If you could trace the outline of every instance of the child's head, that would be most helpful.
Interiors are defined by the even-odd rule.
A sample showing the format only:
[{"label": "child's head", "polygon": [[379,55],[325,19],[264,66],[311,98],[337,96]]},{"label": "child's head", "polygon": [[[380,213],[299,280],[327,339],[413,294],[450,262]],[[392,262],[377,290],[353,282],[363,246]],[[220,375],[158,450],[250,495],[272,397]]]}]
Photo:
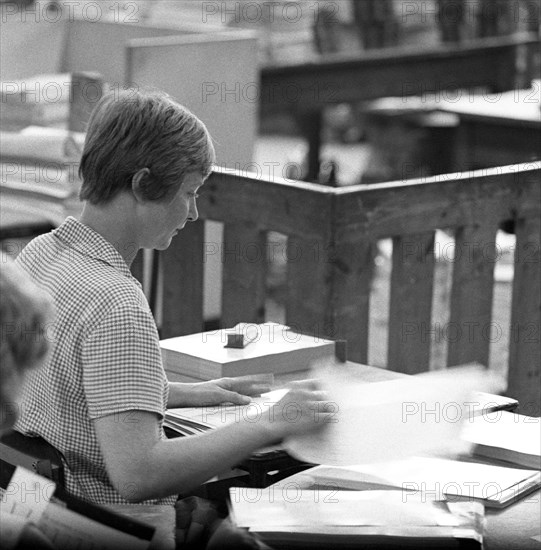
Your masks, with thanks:
[{"label": "child's head", "polygon": [[149,169],[140,186],[147,200],[166,200],[175,194],[187,173],[198,172],[206,179],[216,158],[211,138],[205,126],[195,115],[162,92],[131,90],[115,91],[107,94],[99,101],[90,118],[82,157],[79,170],[83,182],[79,198],[94,204],[106,203],[122,191],[131,189],[133,175],[143,168]]},{"label": "child's head", "polygon": [[48,298],[11,259],[1,255],[0,260],[0,433],[12,426],[17,416],[17,399],[27,370],[38,367],[46,356],[49,346],[47,335],[47,326],[52,318],[52,305]]}]

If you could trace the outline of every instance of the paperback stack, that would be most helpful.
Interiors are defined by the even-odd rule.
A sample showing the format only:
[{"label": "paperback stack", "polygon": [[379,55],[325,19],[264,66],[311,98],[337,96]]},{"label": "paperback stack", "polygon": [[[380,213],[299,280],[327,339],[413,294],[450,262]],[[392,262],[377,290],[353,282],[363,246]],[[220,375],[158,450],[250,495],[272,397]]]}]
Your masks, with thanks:
[{"label": "paperback stack", "polygon": [[267,414],[268,410],[286,394],[287,388],[266,393],[257,398],[253,398],[250,404],[241,406],[235,405],[225,405],[167,409],[163,426],[168,428],[183,436],[200,434],[213,429],[240,421],[244,419],[255,422],[265,414]]},{"label": "paperback stack", "polygon": [[483,540],[483,507],[477,503],[457,503],[428,501],[420,495],[406,496],[400,491],[353,491],[297,490],[290,482],[277,488],[258,489],[238,488],[230,489],[232,519],[237,525],[248,529],[274,548],[396,548],[481,549]]},{"label": "paperback stack", "polygon": [[84,134],[53,128],[31,126],[19,132],[0,132],[2,147],[0,155],[0,186],[2,194],[2,227],[35,223],[47,223],[58,226],[68,215],[76,215],[80,212],[81,206],[78,195],[81,184],[78,174],[79,161],[84,140]]},{"label": "paperback stack", "polygon": [[0,99],[3,107],[0,113],[0,122],[3,129],[16,130],[29,125],[36,125],[49,126],[67,121],[69,117],[70,105],[70,98],[72,91],[72,75],[67,74],[48,74],[36,75],[23,80],[6,81],[0,83]]},{"label": "paperback stack", "polygon": [[541,487],[541,471],[531,470],[445,458],[419,456],[370,464],[362,464],[342,467],[321,465],[305,471],[289,479],[299,487],[316,490],[321,488],[360,491],[379,489],[400,489],[409,494],[419,495],[424,494],[436,499],[454,502],[463,501],[476,501],[489,508],[503,508]]},{"label": "paperback stack", "polygon": [[[207,332],[167,339],[160,342],[164,366],[170,381],[208,380],[223,377],[234,377],[243,375],[268,373],[279,374],[307,371],[313,362],[327,358],[335,358],[335,342],[315,336],[299,334],[288,327],[277,323],[251,324],[242,323],[233,328]],[[228,345],[230,335],[242,337],[244,347],[236,347],[236,344]]]},{"label": "paperback stack", "polygon": [[483,459],[500,461],[525,468],[541,470],[541,419],[537,417],[531,417],[504,411],[500,411],[491,414],[487,414],[475,417],[472,421],[466,424],[462,436],[465,440],[473,444],[472,455]]}]

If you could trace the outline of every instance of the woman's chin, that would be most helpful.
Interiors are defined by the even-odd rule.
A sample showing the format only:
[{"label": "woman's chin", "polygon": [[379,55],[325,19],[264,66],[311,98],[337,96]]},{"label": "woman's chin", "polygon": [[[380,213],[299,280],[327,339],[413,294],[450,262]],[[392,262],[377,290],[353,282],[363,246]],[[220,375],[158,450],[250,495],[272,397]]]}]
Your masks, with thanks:
[{"label": "woman's chin", "polygon": [[166,237],[158,242],[153,248],[156,250],[165,250],[169,247],[171,243],[173,238],[177,233],[173,235],[168,237]]}]

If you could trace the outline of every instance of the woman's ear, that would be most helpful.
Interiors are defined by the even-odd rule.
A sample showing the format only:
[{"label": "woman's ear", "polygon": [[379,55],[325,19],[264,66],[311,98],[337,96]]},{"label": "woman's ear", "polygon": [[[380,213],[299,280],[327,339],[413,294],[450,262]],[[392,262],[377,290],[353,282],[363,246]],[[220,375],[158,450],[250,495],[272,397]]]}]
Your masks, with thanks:
[{"label": "woman's ear", "polygon": [[149,176],[150,172],[149,168],[146,167],[139,170],[133,175],[131,185],[132,189],[135,199],[139,202],[145,202],[144,194],[142,190],[144,179]]}]

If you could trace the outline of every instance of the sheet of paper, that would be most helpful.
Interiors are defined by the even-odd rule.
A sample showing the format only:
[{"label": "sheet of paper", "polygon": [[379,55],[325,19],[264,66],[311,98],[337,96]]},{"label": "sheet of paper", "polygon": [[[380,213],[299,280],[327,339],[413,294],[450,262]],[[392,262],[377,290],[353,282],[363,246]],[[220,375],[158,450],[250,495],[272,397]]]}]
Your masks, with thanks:
[{"label": "sheet of paper", "polygon": [[377,464],[368,464],[358,467],[361,471],[388,479],[393,482],[395,486],[417,492],[423,491],[442,499],[444,494],[470,498],[487,499],[498,498],[506,489],[522,482],[531,476],[537,473],[533,470],[525,470],[492,465],[428,457],[411,457],[400,461],[395,460]]},{"label": "sheet of paper", "polygon": [[531,417],[504,411],[498,411],[476,417],[465,423],[462,436],[465,440],[478,444],[502,448],[536,456],[541,456],[541,419],[537,417]]},{"label": "sheet of paper", "polygon": [[2,506],[8,513],[17,515],[22,517],[29,522],[38,523],[45,511],[56,488],[55,483],[26,469],[21,467],[17,467],[2,496]]},{"label": "sheet of paper", "polygon": [[498,499],[508,488],[517,486],[517,492],[521,485],[527,485],[526,481],[538,473],[534,470],[528,470],[430,457],[409,457],[405,459],[366,464],[345,466],[335,466],[321,465],[299,473],[273,486],[275,491],[294,490],[304,490],[315,486],[334,487],[338,489],[364,490],[375,485],[392,487],[409,491],[417,495],[425,492],[427,498],[444,499],[446,494],[471,499]]},{"label": "sheet of paper", "polygon": [[247,405],[224,405],[184,408],[172,409],[167,410],[167,416],[178,418],[180,420],[187,419],[193,422],[201,424],[205,426],[210,426],[215,428],[238,422],[242,419],[247,419],[254,422],[264,414],[269,408],[280,400],[289,390],[287,389],[278,389],[261,395],[260,397],[255,398]]},{"label": "sheet of paper", "polygon": [[453,516],[444,504],[436,504],[419,496],[407,496],[400,491],[355,491],[295,490],[291,487],[283,486],[263,489],[237,488],[230,489],[232,511],[235,522],[241,527],[274,528],[280,527],[325,526],[360,526],[364,525],[381,526],[399,525],[405,528],[409,526],[459,526],[461,521],[459,514]]},{"label": "sheet of paper", "polygon": [[323,464],[354,464],[383,461],[389,457],[399,458],[433,452],[447,454],[467,451],[470,447],[459,438],[461,423],[475,413],[471,392],[475,390],[493,392],[500,390],[501,381],[493,378],[481,367],[462,367],[421,374],[396,380],[368,384],[342,379],[339,367],[318,369],[313,376],[320,379],[322,386],[328,393],[336,414],[324,430],[290,439],[285,442],[285,447],[293,456],[305,461]]}]

